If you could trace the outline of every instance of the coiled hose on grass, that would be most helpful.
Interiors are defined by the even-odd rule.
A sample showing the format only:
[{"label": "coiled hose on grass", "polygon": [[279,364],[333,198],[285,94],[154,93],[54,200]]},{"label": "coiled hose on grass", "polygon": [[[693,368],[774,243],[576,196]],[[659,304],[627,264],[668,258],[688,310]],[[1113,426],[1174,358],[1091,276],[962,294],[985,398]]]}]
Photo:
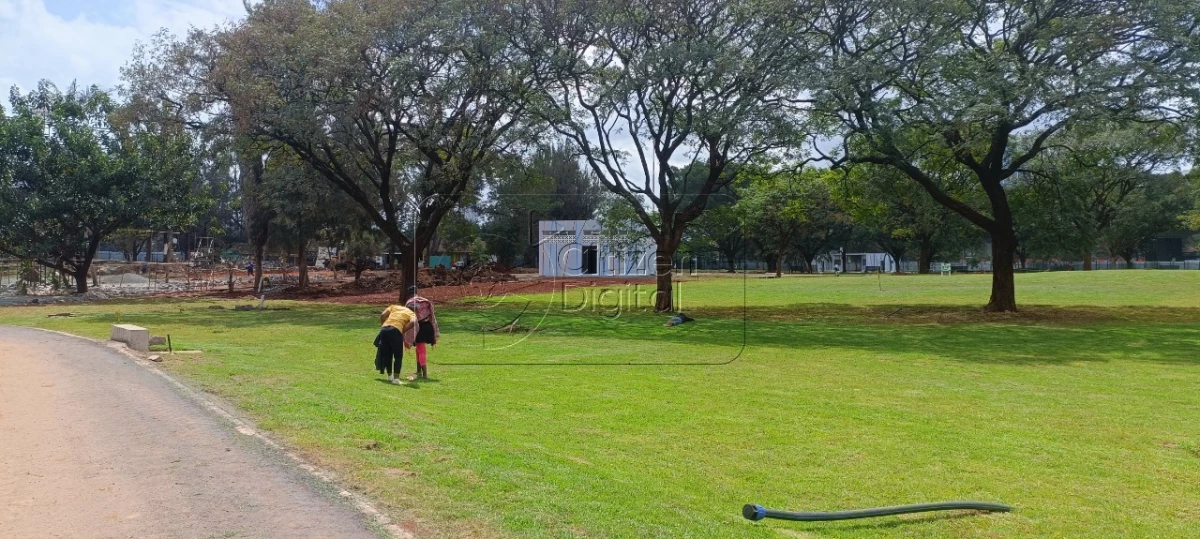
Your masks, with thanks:
[{"label": "coiled hose on grass", "polygon": [[963,501],[952,501],[854,510],[830,512],[797,512],[783,511],[764,508],[760,505],[748,504],[743,507],[742,513],[745,518],[754,521],[769,518],[796,521],[831,521],[885,516],[921,512],[951,510],[973,510],[993,512],[1010,512],[1013,508],[1007,505],[985,502]]}]

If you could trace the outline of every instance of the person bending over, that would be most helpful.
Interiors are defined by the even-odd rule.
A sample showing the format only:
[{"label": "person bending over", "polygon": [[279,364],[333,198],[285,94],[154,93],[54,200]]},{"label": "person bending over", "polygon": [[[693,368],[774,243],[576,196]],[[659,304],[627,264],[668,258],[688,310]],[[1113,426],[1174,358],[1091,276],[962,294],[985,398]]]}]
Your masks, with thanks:
[{"label": "person bending over", "polygon": [[400,377],[404,349],[410,348],[415,340],[418,327],[416,314],[412,310],[400,305],[390,305],[382,312],[380,318],[381,328],[374,342],[377,349],[375,364],[376,369],[382,374],[386,373],[390,382],[394,384],[402,384]]}]

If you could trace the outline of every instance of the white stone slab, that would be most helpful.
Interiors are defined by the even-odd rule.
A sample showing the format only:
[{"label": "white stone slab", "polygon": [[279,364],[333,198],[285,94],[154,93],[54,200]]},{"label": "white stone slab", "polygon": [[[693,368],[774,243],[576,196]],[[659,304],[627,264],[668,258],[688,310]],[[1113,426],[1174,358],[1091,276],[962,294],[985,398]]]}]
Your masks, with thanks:
[{"label": "white stone slab", "polygon": [[149,351],[149,329],[138,326],[129,324],[117,324],[112,326],[111,335],[111,340],[125,343],[131,349],[138,351],[145,352]]}]

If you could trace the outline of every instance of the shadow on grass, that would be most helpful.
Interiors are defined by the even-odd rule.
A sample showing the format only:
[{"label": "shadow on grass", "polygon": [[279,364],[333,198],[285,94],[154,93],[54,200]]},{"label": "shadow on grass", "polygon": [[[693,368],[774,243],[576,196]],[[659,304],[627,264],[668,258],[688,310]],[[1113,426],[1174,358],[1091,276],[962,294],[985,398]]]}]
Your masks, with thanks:
[{"label": "shadow on grass", "polygon": [[723,317],[744,317],[751,321],[852,322],[866,324],[1049,324],[1062,325],[1119,322],[1142,323],[1173,323],[1200,322],[1200,308],[1141,306],[1068,306],[1024,305],[1017,313],[988,313],[980,307],[927,304],[886,304],[866,306],[822,303],[799,303],[786,306],[748,306],[718,309],[705,307],[687,310],[689,314]]},{"label": "shadow on grass", "polygon": [[900,517],[887,517],[879,519],[870,519],[854,521],[832,522],[827,522],[819,526],[805,523],[796,523],[800,527],[815,531],[846,530],[844,531],[858,530],[879,531],[919,524],[927,524],[981,517],[992,513],[976,511],[959,511],[918,516]]},{"label": "shadow on grass", "polygon": [[375,381],[385,385],[394,386],[400,388],[419,389],[416,383],[412,381],[406,380],[400,384],[393,384],[390,380],[383,378],[375,378]]},{"label": "shadow on grass", "polygon": [[[543,338],[604,337],[622,340],[734,347],[744,343],[749,347],[790,348],[811,351],[826,349],[859,350],[889,356],[912,353],[962,361],[1013,364],[1053,364],[1102,361],[1121,356],[1175,364],[1200,365],[1200,323],[1200,309],[1131,307],[1111,308],[1030,306],[1020,313],[990,314],[976,308],[921,305],[865,307],[823,304],[804,304],[786,308],[746,308],[742,319],[740,309],[688,311],[698,321],[668,328],[662,326],[665,315],[638,313],[616,317],[574,314],[549,317],[530,339],[531,343]],[[455,312],[453,330],[472,330],[509,315],[488,310]]]},{"label": "shadow on grass", "polygon": [[[720,347],[736,351],[744,342],[750,350],[761,347],[800,350],[811,354],[826,350],[856,350],[891,357],[906,354],[918,354],[958,361],[1005,364],[1056,364],[1103,361],[1122,357],[1173,364],[1200,365],[1200,309],[1125,307],[1027,307],[1022,313],[994,315],[973,308],[919,305],[866,307],[823,304],[805,304],[784,308],[747,308],[743,319],[741,309],[688,311],[697,321],[673,327],[663,327],[666,316],[652,313],[632,313],[614,317],[583,313],[557,313],[552,316],[520,315],[522,325],[533,329],[525,340],[516,345],[568,351],[573,338],[610,339],[617,343],[626,342],[696,345],[707,351]],[[362,306],[321,306],[297,305],[294,310],[249,311],[213,310],[200,305],[148,313],[129,313],[128,322],[155,325],[176,324],[211,328],[214,333],[254,330],[301,334],[314,328],[344,333],[347,340],[359,340],[368,345],[377,329],[378,317],[376,309]],[[469,344],[477,336],[489,339],[483,330],[512,320],[522,312],[513,308],[497,307],[484,309],[446,308],[438,313],[442,333]],[[607,361],[603,364],[622,365],[687,363],[689,358],[638,358]],[[453,361],[430,361],[435,365],[455,365]],[[589,340],[580,346],[594,346]]]}]

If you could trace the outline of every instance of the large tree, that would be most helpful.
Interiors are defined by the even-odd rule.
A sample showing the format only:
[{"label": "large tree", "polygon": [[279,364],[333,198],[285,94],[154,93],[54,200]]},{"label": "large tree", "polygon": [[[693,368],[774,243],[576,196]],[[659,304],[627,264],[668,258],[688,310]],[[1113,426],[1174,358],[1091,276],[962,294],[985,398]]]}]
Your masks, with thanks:
[{"label": "large tree", "polygon": [[764,253],[772,256],[776,278],[782,275],[784,263],[795,247],[795,240],[804,224],[809,218],[807,211],[810,197],[808,192],[823,186],[819,172],[772,168],[767,165],[752,165],[742,169],[739,173],[745,186],[740,192],[736,208],[751,239],[761,246]]},{"label": "large tree", "polygon": [[[704,212],[711,196],[733,180],[729,170],[780,147],[794,135],[792,116],[787,114],[799,66],[805,62],[807,34],[796,27],[795,8],[772,2],[731,2],[720,0],[617,0],[606,2],[534,3],[536,16],[529,16],[522,46],[554,58],[539,111],[578,151],[604,186],[628,205],[656,243],[657,290],[655,308],[660,311],[672,311],[672,261],[688,225]],[[704,167],[675,167],[678,161],[703,163]]]},{"label": "large tree", "polygon": [[822,181],[809,183],[805,191],[806,218],[800,227],[793,241],[794,251],[804,263],[804,270],[808,273],[815,273],[814,260],[818,257],[829,253],[834,246],[850,240],[854,229],[854,225],[848,213],[834,195],[828,173]]},{"label": "large tree", "polygon": [[549,176],[536,173],[524,162],[515,159],[505,163],[494,177],[489,196],[478,205],[484,217],[484,222],[480,232],[490,255],[495,256],[498,262],[505,266],[514,266],[518,257],[522,257],[524,265],[529,266],[536,258],[536,244],[538,240],[537,221],[547,218],[553,206],[554,179]]},{"label": "large tree", "polygon": [[595,218],[604,191],[589,168],[582,167],[577,155],[562,144],[541,145],[532,154],[505,162],[491,177],[490,194],[480,207],[486,218],[482,232],[489,252],[506,266],[512,265],[518,255],[523,255],[525,264],[530,265],[536,262],[538,235],[535,224],[541,220],[584,220]]},{"label": "large tree", "polygon": [[1196,233],[1190,240],[1192,248],[1200,250],[1200,168],[1199,164],[1194,163],[1190,172],[1187,177],[1190,195],[1189,200],[1191,204],[1189,210],[1183,213],[1180,217],[1180,222],[1184,228]]},{"label": "large tree", "polygon": [[[853,217],[855,224],[860,225],[880,247],[897,261],[897,272],[901,271],[899,263],[906,253],[916,252],[918,264],[918,273],[927,274],[935,256],[960,250],[974,239],[968,228],[969,224],[958,215],[933,200],[921,187],[893,168],[874,165],[857,165],[838,178],[838,197]],[[951,169],[937,172],[941,185],[961,190],[966,183],[960,170]],[[947,178],[953,174],[958,174],[959,178]]]},{"label": "large tree", "polygon": [[417,263],[444,216],[459,204],[484,167],[531,137],[526,111],[537,62],[508,40],[512,5],[499,1],[395,2],[388,0],[331,0],[318,7],[304,0],[282,0],[254,6],[244,22],[217,37],[221,47],[219,66],[210,72],[211,84],[242,108],[247,130],[257,138],[287,146],[331,184],[347,194],[403,254],[401,296],[414,281]]},{"label": "large tree", "polygon": [[[1178,165],[1183,154],[1182,134],[1176,125],[1168,124],[1142,124],[1116,125],[1103,123],[1094,125],[1082,125],[1065,133],[1058,145],[1049,149],[1030,163],[1028,170],[1018,176],[1017,181],[1029,183],[1040,205],[1042,227],[1056,236],[1061,250],[1071,258],[1082,258],[1084,270],[1092,270],[1092,260],[1100,240],[1124,210],[1133,209],[1126,203],[1132,200],[1137,207],[1140,194],[1152,189],[1152,183],[1166,181],[1157,174]],[[1167,216],[1167,228],[1174,220]]]},{"label": "large tree", "polygon": [[712,196],[704,213],[689,225],[684,236],[684,240],[691,252],[717,252],[725,263],[725,272],[732,273],[737,272],[737,261],[744,255],[746,238],[741,221],[735,206],[738,201],[737,189],[730,187]]},{"label": "large tree", "polygon": [[[819,84],[814,90],[815,110],[844,141],[841,153],[829,158],[840,163],[869,163],[896,168],[922,187],[938,202],[987,232],[991,239],[993,273],[989,311],[1017,310],[1012,263],[1017,242],[1008,194],[1009,180],[1054,143],[1056,135],[1073,125],[1104,119],[1162,120],[1178,113],[1173,91],[1194,80],[1200,19],[1196,2],[1099,0],[877,0],[828,2],[816,23],[828,37],[823,57],[816,64]],[[940,183],[925,165],[940,167],[942,157],[969,170],[983,195],[982,205],[955,195]]]},{"label": "large tree", "polygon": [[278,148],[270,154],[264,166],[262,186],[255,192],[258,206],[272,214],[271,233],[274,242],[289,252],[296,252],[298,256],[298,288],[307,288],[309,281],[307,258],[308,248],[320,232],[342,224],[352,225],[360,220],[342,193],[317,176],[311,168],[288,148]]},{"label": "large tree", "polygon": [[1048,260],[1061,257],[1064,253],[1063,240],[1068,237],[1070,228],[1063,215],[1054,208],[1054,200],[1043,196],[1032,182],[1024,181],[1016,181],[1008,191],[1008,198],[1012,208],[1014,224],[1014,231],[1018,245],[1014,252],[1020,268],[1027,269],[1028,261],[1038,259]]},{"label": "large tree", "polygon": [[1132,192],[1114,212],[1108,224],[1098,235],[1098,243],[1114,260],[1119,257],[1125,260],[1126,268],[1131,268],[1135,257],[1146,253],[1145,248],[1155,234],[1179,228],[1179,216],[1192,206],[1188,197],[1186,180],[1178,173],[1152,176],[1143,187]]},{"label": "large tree", "polygon": [[11,92],[12,116],[0,115],[0,161],[10,174],[0,185],[0,208],[7,217],[0,222],[0,251],[72,275],[79,293],[87,292],[90,267],[102,241],[122,228],[177,228],[186,225],[200,209],[199,199],[193,195],[196,167],[190,138],[177,126],[124,114],[108,94],[94,87],[81,90],[73,85],[64,92],[45,81],[27,95]]},{"label": "large tree", "polygon": [[222,61],[225,50],[221,38],[227,32],[218,30],[209,31],[193,28],[185,36],[177,37],[164,30],[155,35],[148,44],[139,43],[130,62],[122,68],[122,90],[128,96],[131,109],[144,116],[158,116],[162,122],[173,122],[187,128],[201,149],[201,172],[211,195],[219,203],[214,206],[217,214],[201,217],[210,227],[222,231],[229,242],[249,241],[254,251],[255,289],[261,284],[264,253],[273,217],[272,209],[259,206],[265,169],[264,164],[273,145],[254,134],[251,113],[259,96],[252,93],[233,94],[226,85],[227,71]]},{"label": "large tree", "polygon": [[593,218],[600,204],[603,189],[589,168],[581,167],[579,156],[563,143],[540,147],[530,158],[524,173],[533,176],[539,176],[548,180],[553,189],[549,192],[550,204],[546,218],[558,220],[584,220]]},{"label": "large tree", "polygon": [[222,248],[238,243],[243,243],[248,240],[247,229],[244,218],[245,212],[243,207],[241,183],[242,178],[238,173],[237,161],[238,157],[230,146],[233,138],[223,135],[217,140],[208,140],[199,156],[201,184],[206,191],[206,196],[211,202],[208,210],[198,216],[195,232],[200,235],[213,237],[218,247]]}]

